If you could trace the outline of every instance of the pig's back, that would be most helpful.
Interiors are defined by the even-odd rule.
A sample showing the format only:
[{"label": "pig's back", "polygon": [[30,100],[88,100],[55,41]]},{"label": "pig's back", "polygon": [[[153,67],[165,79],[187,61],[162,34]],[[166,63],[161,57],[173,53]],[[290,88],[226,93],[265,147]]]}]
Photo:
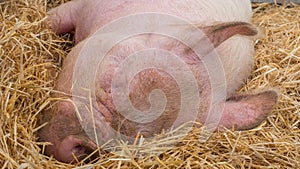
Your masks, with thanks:
[{"label": "pig's back", "polygon": [[[87,16],[82,22],[86,23],[77,25],[87,25],[87,30],[90,30],[94,25],[95,29],[100,27],[121,17],[128,15],[147,12],[152,12],[165,13],[170,15],[174,15],[182,18],[192,23],[203,24],[208,24],[216,22],[239,21],[250,22],[252,14],[251,8],[251,4],[249,0],[175,0],[130,0],[118,0],[110,1],[106,0],[102,0],[95,3],[94,5],[94,9],[87,10],[80,13],[80,16]],[[83,9],[87,1],[82,1],[83,5]]]},{"label": "pig's back", "polygon": [[[133,14],[148,12],[155,12],[178,16],[192,23],[203,25],[210,25],[218,22],[239,21],[250,22],[252,15],[251,4],[249,0],[175,0],[177,1],[169,0],[118,0],[112,1],[104,0],[96,2],[94,9],[81,13],[82,16],[87,15],[86,20],[80,20],[84,23],[80,23],[77,32],[82,32],[81,35],[75,35],[82,39],[94,33],[101,27],[121,17]],[[252,40],[248,39],[247,37],[235,36],[226,41],[217,48],[218,53],[224,65],[224,70],[226,75],[228,91],[227,92],[229,95],[241,85],[245,79],[249,76],[252,69],[254,50]],[[82,33],[88,30],[90,32]],[[91,13],[96,14],[91,16]],[[223,84],[216,84],[221,86]]]},{"label": "pig's back", "polygon": [[166,7],[170,5],[169,9],[173,9],[175,14],[184,18],[188,20],[193,23],[203,23],[208,24],[212,22],[219,21],[227,22],[228,21],[240,21],[249,22],[252,14],[250,1],[246,0],[181,0],[173,1],[169,0],[164,2]]}]

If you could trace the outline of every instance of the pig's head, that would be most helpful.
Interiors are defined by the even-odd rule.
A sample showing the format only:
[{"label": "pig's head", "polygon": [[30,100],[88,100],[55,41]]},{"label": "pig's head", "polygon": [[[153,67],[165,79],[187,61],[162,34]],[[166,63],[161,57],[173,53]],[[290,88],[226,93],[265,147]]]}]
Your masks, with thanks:
[{"label": "pig's head", "polygon": [[41,122],[48,122],[48,124],[39,131],[39,136],[42,141],[49,142],[52,144],[45,147],[45,155],[53,155],[55,159],[64,162],[75,162],[76,157],[79,161],[83,159],[97,148],[96,144],[88,137],[82,128],[76,115],[75,109],[73,103],[69,101],[60,101],[51,108],[43,112],[44,113],[41,117]]}]

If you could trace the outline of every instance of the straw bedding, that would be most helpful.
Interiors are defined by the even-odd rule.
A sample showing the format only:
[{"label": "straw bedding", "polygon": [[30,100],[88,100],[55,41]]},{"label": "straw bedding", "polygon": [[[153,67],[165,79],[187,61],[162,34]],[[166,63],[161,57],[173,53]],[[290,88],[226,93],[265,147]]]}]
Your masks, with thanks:
[{"label": "straw bedding", "polygon": [[261,28],[265,36],[256,41],[255,69],[245,85],[240,91],[252,91],[275,86],[280,92],[280,99],[274,111],[262,125],[250,131],[236,132],[228,131],[221,133],[214,133],[206,143],[198,143],[198,136],[202,129],[196,129],[176,147],[158,156],[149,155],[141,159],[129,158],[109,154],[100,156],[93,165],[80,163],[74,165],[59,163],[53,158],[42,155],[43,147],[46,143],[38,142],[37,131],[40,127],[37,122],[38,116],[43,108],[49,106],[49,94],[53,89],[54,81],[58,74],[63,60],[73,44],[71,35],[58,36],[51,32],[43,23],[46,9],[62,4],[64,0],[51,1],[39,0],[9,0],[1,3],[0,22],[0,105],[0,168],[70,168],[75,166],[84,168],[95,165],[99,168],[300,168],[300,26],[300,6],[293,4],[285,6],[279,6],[267,4],[253,4],[254,15],[253,22]]}]

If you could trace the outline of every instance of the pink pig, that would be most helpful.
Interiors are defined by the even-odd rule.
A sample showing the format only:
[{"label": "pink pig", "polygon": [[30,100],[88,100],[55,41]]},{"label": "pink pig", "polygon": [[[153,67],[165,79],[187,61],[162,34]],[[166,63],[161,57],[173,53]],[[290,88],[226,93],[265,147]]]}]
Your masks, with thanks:
[{"label": "pink pig", "polygon": [[[84,47],[89,38],[99,29],[113,21],[125,16],[152,12],[175,16],[193,24],[204,32],[215,48],[224,69],[225,77],[227,86],[226,91],[227,97],[215,105],[224,104],[222,116],[219,120],[218,127],[234,128],[236,130],[247,130],[255,127],[263,121],[271,111],[277,100],[277,93],[273,91],[267,91],[256,94],[234,95],[234,91],[240,87],[250,74],[253,66],[254,46],[250,37],[257,35],[258,31],[250,23],[252,13],[250,0],[215,0],[211,1],[203,0],[179,0],[175,1],[167,0],[141,0],[137,1],[131,0],[116,0],[112,1],[102,0],[74,0],[51,10],[48,14],[50,23],[54,31],[59,34],[75,31],[76,45],[65,59],[61,73],[57,81],[56,89],[69,95],[72,93],[72,80],[76,63],[80,52]],[[139,132],[147,138],[168,128],[171,128],[181,107],[181,98],[180,87],[174,79],[164,71],[155,68],[143,70],[133,78],[129,85],[129,97],[132,104],[136,109],[146,113],[150,108],[149,96],[153,90],[160,89],[164,93],[167,100],[163,114],[156,119],[146,123],[138,123],[127,119],[118,112],[112,94],[112,85],[114,76],[123,61],[131,54],[137,51],[156,48],[174,53],[180,57],[189,68],[195,77],[200,99],[195,121],[205,123],[210,108],[209,104],[212,100],[212,85],[218,90],[223,84],[211,84],[208,73],[201,61],[210,56],[198,56],[187,46],[170,38],[152,34],[146,34],[129,38],[115,45],[104,58],[97,71],[95,88],[96,102],[95,110],[103,120],[95,122],[99,129],[107,124],[127,136],[133,137]],[[68,101],[59,101],[50,109],[44,112],[41,118],[42,122],[49,122],[39,133],[41,140],[53,143],[46,147],[46,155],[52,155],[58,160],[64,162],[74,162],[74,154],[78,159],[82,159],[97,148],[97,144],[84,132],[76,115],[74,103]],[[99,133],[102,137],[104,142],[110,139],[110,134],[104,127]],[[220,112],[212,110],[212,119]],[[195,46],[206,46],[202,41]],[[53,97],[67,96],[55,93]],[[79,79],[85,81],[86,76]],[[184,112],[187,117],[190,112]],[[121,103],[121,107],[127,107]],[[214,49],[203,49],[210,51]]]}]

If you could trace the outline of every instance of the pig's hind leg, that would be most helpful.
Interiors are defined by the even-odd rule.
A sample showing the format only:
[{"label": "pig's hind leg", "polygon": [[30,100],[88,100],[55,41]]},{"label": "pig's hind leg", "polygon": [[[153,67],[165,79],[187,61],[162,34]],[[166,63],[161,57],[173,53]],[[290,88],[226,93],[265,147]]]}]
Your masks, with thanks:
[{"label": "pig's hind leg", "polygon": [[77,15],[79,6],[81,1],[78,1],[74,0],[76,1],[71,1],[61,5],[57,7],[52,9],[47,13],[48,17],[48,20],[47,20],[53,31],[58,34],[62,34],[70,32],[75,30],[76,22]]}]

